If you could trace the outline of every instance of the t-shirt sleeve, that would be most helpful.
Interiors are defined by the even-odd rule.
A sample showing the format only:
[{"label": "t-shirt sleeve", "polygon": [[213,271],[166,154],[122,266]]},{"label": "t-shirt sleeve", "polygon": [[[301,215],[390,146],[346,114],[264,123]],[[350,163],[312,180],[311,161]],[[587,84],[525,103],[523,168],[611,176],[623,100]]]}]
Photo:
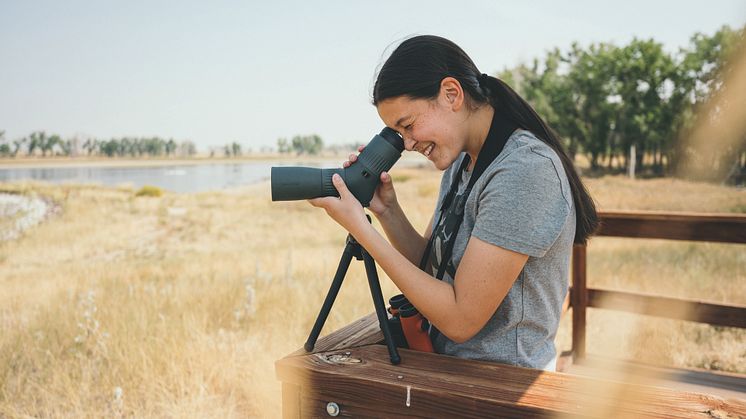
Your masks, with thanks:
[{"label": "t-shirt sleeve", "polygon": [[571,209],[568,190],[564,195],[559,169],[564,177],[563,166],[556,167],[556,163],[550,158],[527,147],[513,152],[498,163],[496,169],[490,172],[485,184],[478,197],[478,208],[472,235],[484,241],[509,250],[535,257],[542,257],[549,250],[560,234]]}]

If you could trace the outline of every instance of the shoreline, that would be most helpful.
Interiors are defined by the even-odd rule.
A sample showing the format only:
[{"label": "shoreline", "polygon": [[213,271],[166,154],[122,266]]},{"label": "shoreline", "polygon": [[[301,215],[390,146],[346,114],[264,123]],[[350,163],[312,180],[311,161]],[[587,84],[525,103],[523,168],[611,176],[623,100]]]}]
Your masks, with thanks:
[{"label": "shoreline", "polygon": [[[327,154],[315,156],[303,155],[299,156],[274,154],[254,155],[231,158],[221,157],[215,158],[205,157],[183,158],[112,158],[90,157],[58,158],[54,157],[44,158],[0,158],[0,170],[7,169],[34,168],[87,167],[158,167],[204,165],[262,163],[321,163],[339,160],[340,166],[347,158],[348,154]],[[428,164],[427,159],[415,153],[403,153],[399,163],[407,167]]]}]

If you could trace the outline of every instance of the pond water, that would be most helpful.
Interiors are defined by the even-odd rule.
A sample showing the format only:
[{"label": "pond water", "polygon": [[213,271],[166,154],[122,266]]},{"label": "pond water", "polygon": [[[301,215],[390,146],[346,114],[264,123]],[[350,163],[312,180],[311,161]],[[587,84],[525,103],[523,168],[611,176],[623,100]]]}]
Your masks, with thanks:
[{"label": "pond water", "polygon": [[309,163],[255,162],[153,166],[123,167],[70,166],[58,167],[0,167],[0,182],[10,182],[24,180],[32,180],[56,183],[88,183],[109,186],[132,185],[135,189],[147,185],[152,185],[172,192],[185,193],[219,190],[269,180],[271,166],[306,166],[327,168],[340,166],[340,161],[334,161]]}]

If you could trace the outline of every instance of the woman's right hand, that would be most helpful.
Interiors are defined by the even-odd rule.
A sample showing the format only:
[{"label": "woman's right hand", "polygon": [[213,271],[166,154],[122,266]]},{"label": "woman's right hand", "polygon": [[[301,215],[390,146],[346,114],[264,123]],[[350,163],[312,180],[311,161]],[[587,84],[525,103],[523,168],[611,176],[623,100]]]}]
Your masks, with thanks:
[{"label": "woman's right hand", "polygon": [[[391,176],[385,171],[380,174],[380,180],[373,197],[370,202],[368,207],[373,214],[378,218],[384,216],[390,209],[395,208],[398,204]],[[343,162],[343,168],[346,168],[353,164],[357,161],[357,154],[350,154],[347,161]],[[358,152],[362,152],[365,146],[363,145],[358,148]]]}]

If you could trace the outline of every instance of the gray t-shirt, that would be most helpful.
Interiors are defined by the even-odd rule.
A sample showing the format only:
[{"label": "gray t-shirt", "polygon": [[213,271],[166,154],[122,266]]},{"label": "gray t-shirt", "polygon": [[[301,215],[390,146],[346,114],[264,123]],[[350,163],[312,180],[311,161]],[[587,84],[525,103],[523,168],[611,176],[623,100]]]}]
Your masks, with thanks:
[{"label": "gray t-shirt", "polygon": [[[463,358],[485,360],[540,369],[552,369],[556,353],[554,342],[562,307],[568,288],[568,273],[576,222],[571,190],[560,159],[552,149],[528,131],[516,130],[507,141],[503,150],[478,179],[466,201],[463,221],[456,236],[450,264],[446,268],[443,279],[451,284],[470,237],[474,236],[485,242],[529,256],[527,262],[501,304],[482,330],[469,340],[461,344],[455,343],[442,334],[435,338],[434,345],[436,352]],[[434,219],[436,224],[440,216],[440,206],[447,193],[465,155],[461,155],[444,173]],[[442,231],[436,237],[430,259],[433,272],[437,272],[443,250],[443,235],[450,235],[448,231]],[[464,192],[471,173],[467,171],[462,174],[458,195]]]}]

